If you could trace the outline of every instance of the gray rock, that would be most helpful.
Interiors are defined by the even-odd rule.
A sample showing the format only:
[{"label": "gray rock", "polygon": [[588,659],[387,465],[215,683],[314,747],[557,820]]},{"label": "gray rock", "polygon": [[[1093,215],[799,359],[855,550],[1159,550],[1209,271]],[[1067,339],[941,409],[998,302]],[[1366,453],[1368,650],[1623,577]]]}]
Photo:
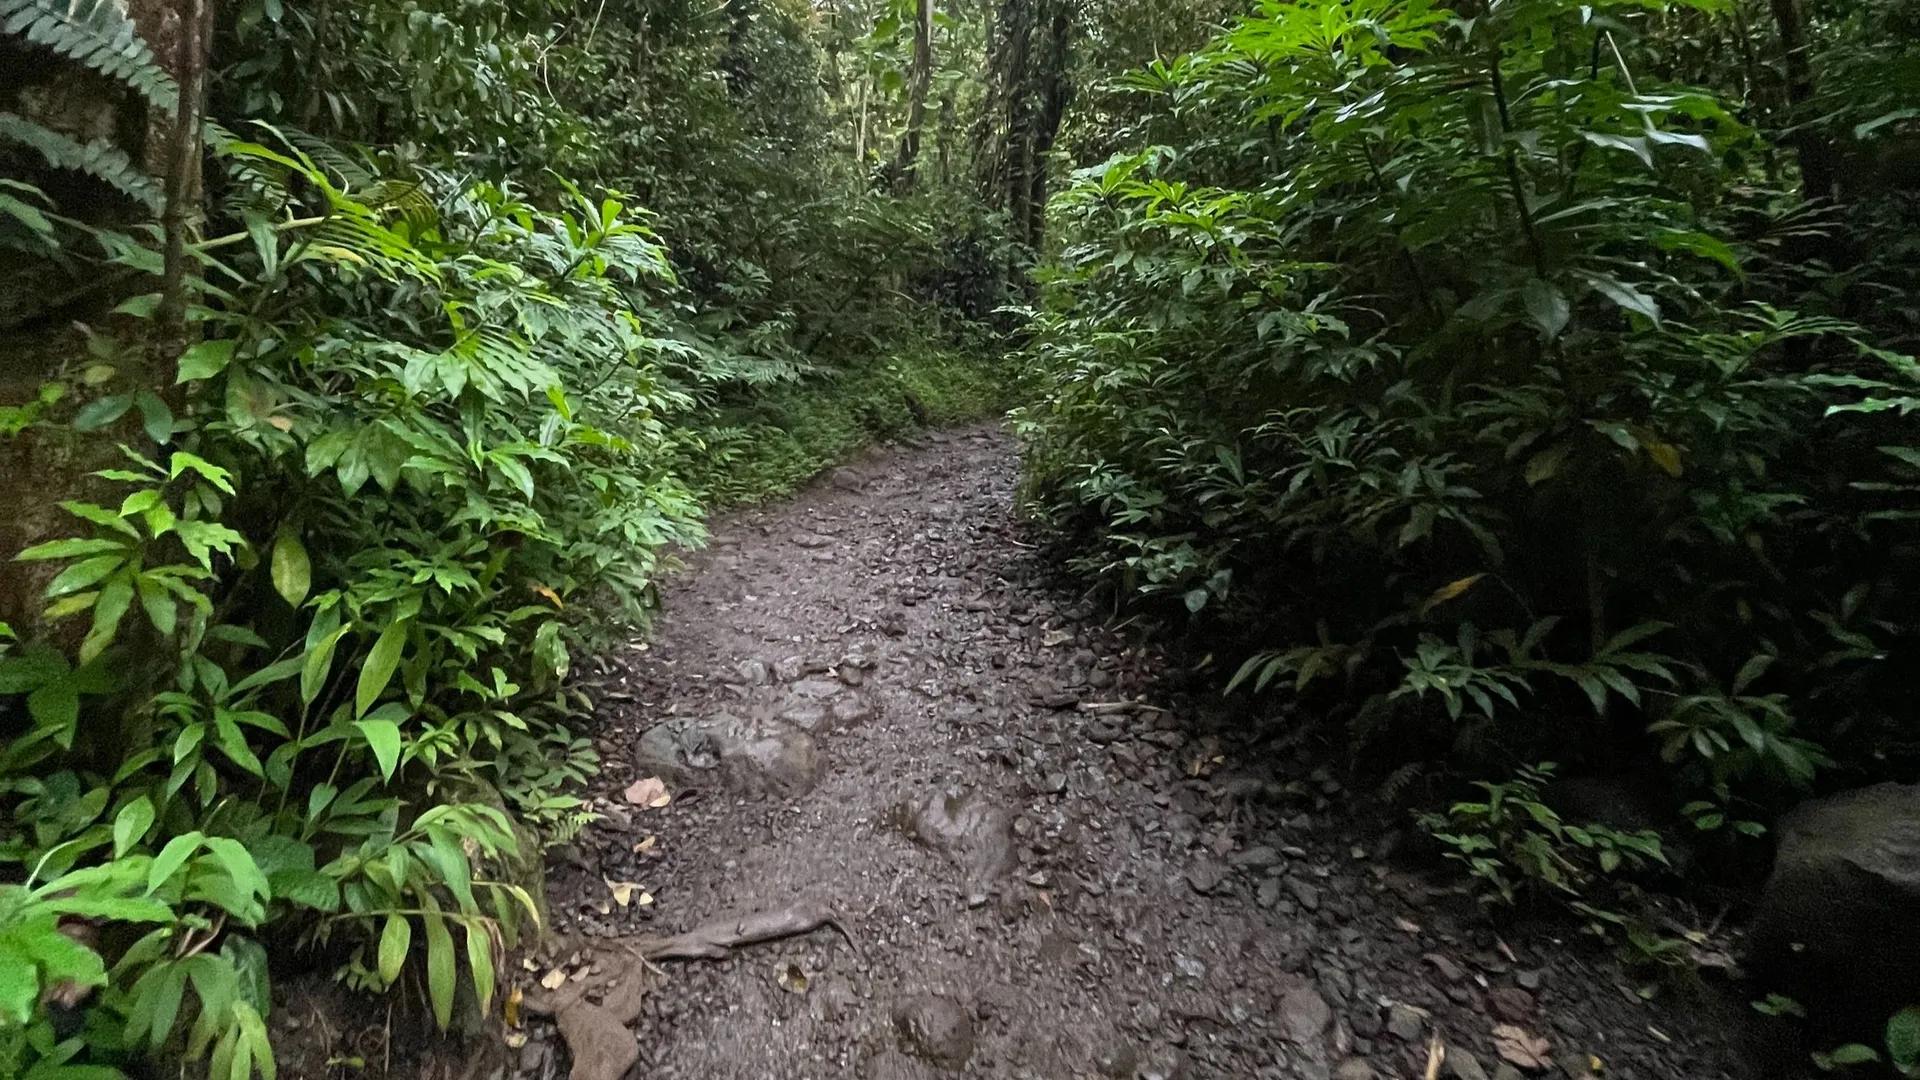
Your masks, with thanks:
[{"label": "gray rock", "polygon": [[1332,1074],[1333,1080],[1378,1080],[1378,1074],[1369,1062],[1360,1058],[1350,1058],[1335,1068]]},{"label": "gray rock", "polygon": [[749,685],[767,685],[773,681],[772,671],[764,661],[757,659],[747,659],[735,665],[732,675],[727,681],[735,681]]},{"label": "gray rock", "polygon": [[1271,846],[1259,845],[1234,853],[1229,860],[1236,865],[1255,870],[1262,870],[1278,864],[1283,860],[1281,854]]},{"label": "gray rock", "polygon": [[967,1010],[952,999],[941,995],[924,994],[909,998],[899,1003],[892,1012],[894,1025],[902,1051],[950,1068],[959,1068],[973,1055],[976,1038],[973,1021]]},{"label": "gray rock", "polygon": [[1196,892],[1204,895],[1213,893],[1221,887],[1227,877],[1227,868],[1216,860],[1209,858],[1202,858],[1195,861],[1187,870],[1185,876],[1190,887]]},{"label": "gray rock", "polygon": [[817,700],[831,698],[841,693],[845,687],[837,681],[819,678],[808,678],[794,684],[789,692],[794,700]]},{"label": "gray rock", "polygon": [[1319,910],[1321,900],[1319,890],[1309,882],[1299,878],[1288,878],[1287,887],[1301,907],[1307,911],[1311,912]]},{"label": "gray rock", "polygon": [[965,876],[965,896],[970,907],[982,905],[998,880],[1012,868],[1014,861],[1014,841],[1011,812],[989,803],[981,795],[947,792],[933,794],[900,807],[900,824],[910,839],[941,853],[961,867]]},{"label": "gray rock", "polygon": [[1488,1080],[1488,1076],[1478,1059],[1465,1049],[1455,1046],[1448,1046],[1446,1051],[1444,1076],[1451,1077],[1455,1080]]},{"label": "gray rock", "polygon": [[1880,1024],[1897,1009],[1920,998],[1920,936],[1912,932],[1913,913],[1920,908],[1920,787],[1886,783],[1804,803],[1776,825],[1779,842],[1773,871],[1763,891],[1749,937],[1755,984],[1796,999],[1808,1009],[1816,1024]]},{"label": "gray rock", "polygon": [[831,707],[831,715],[837,727],[842,728],[852,727],[871,719],[877,713],[871,701],[860,695],[851,695],[834,700]]},{"label": "gray rock", "polygon": [[1419,1040],[1424,1033],[1425,1019],[1419,1011],[1408,1005],[1396,1003],[1389,1008],[1386,1023],[1386,1031],[1401,1041],[1412,1042]]},{"label": "gray rock", "polygon": [[633,757],[639,775],[658,775],[675,784],[717,784],[748,794],[796,795],[810,790],[819,776],[820,762],[813,739],[803,732],[776,722],[749,720],[721,712],[705,718],[675,718],[653,726],[639,740]]},{"label": "gray rock", "polygon": [[808,733],[819,731],[827,725],[829,714],[827,709],[817,704],[808,703],[792,706],[782,711],[778,717],[780,721]]},{"label": "gray rock", "polygon": [[1318,990],[1310,986],[1296,986],[1286,991],[1281,998],[1278,1010],[1279,1031],[1282,1037],[1297,1044],[1310,1045],[1317,1043],[1332,1021],[1332,1010]]}]

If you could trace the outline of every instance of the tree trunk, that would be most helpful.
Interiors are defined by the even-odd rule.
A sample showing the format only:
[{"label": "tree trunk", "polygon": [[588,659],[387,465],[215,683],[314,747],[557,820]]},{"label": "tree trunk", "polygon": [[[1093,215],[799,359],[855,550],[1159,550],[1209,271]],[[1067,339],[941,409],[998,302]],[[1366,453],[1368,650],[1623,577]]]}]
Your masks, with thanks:
[{"label": "tree trunk", "polygon": [[1835,191],[1836,172],[1830,143],[1820,132],[1809,126],[1815,84],[1809,61],[1804,19],[1799,0],[1769,0],[1784,55],[1788,122],[1799,126],[1791,138],[1801,171],[1803,197],[1809,201],[1831,199]]},{"label": "tree trunk", "polygon": [[893,186],[897,193],[909,190],[913,187],[926,111],[926,100],[931,80],[932,62],[932,0],[917,0],[913,48],[908,81],[909,104],[906,128],[902,135],[893,169]]},{"label": "tree trunk", "polygon": [[1049,34],[1048,47],[1043,66],[1038,74],[1040,102],[1031,142],[1030,182],[1026,205],[1025,241],[1037,256],[1044,242],[1045,210],[1048,199],[1048,161],[1071,97],[1072,87],[1068,76],[1072,27],[1070,7],[1056,0]]}]

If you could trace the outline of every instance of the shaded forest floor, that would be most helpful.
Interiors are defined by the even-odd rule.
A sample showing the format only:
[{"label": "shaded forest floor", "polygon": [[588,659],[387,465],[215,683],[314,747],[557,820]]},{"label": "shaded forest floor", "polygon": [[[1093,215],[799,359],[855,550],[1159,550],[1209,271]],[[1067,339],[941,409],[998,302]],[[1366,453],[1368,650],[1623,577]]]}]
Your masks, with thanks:
[{"label": "shaded forest floor", "polygon": [[[1012,513],[1016,448],[1000,431],[984,427],[935,434],[836,471],[789,501],[739,512],[715,524],[714,543],[671,583],[659,635],[611,662],[601,687],[599,821],[559,856],[548,881],[555,934],[520,974],[528,986],[528,1025],[477,1076],[565,1077],[578,1050],[603,1080],[626,1074],[668,1080],[858,1077],[1241,1077],[1608,1076],[1703,1080],[1745,1072],[1727,1059],[1729,1007],[1640,999],[1604,950],[1557,925],[1499,935],[1447,878],[1397,864],[1379,818],[1282,730],[1260,731],[1197,680],[1188,688],[1160,655],[1103,628],[1099,615],[1056,580]],[[829,912],[838,924],[735,949],[724,960],[641,960],[662,936],[757,912],[805,928]],[[672,802],[659,802],[649,777],[663,778]],[[1436,1041],[1448,1059],[1429,1074]]]}]

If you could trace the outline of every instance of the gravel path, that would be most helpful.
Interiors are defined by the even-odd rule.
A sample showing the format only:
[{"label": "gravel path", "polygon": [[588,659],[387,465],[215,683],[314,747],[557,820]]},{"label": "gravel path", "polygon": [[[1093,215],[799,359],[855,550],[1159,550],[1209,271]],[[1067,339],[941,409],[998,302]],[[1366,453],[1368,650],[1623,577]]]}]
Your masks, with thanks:
[{"label": "gravel path", "polygon": [[[1168,1077],[1424,1078],[1436,1042],[1448,1052],[1437,1076],[1721,1077],[1718,1040],[1697,1038],[1664,1002],[1642,1003],[1601,952],[1546,936],[1498,938],[1447,881],[1396,868],[1335,778],[1268,736],[1254,749],[1246,723],[1215,715],[1218,697],[1177,695],[1159,657],[1114,635],[1055,583],[1011,513],[1016,451],[1006,435],[986,428],[936,434],[917,446],[878,452],[782,504],[740,512],[716,524],[713,545],[671,582],[659,635],[618,660],[602,692],[602,822],[589,828],[550,875],[557,943],[535,958],[533,978],[570,979],[552,999],[530,989],[529,1006],[560,1007],[560,1028],[537,1020],[514,1061],[521,1076],[624,1074],[658,1080]],[[737,948],[724,959],[639,961],[651,939],[728,916],[830,912],[841,925]],[[664,808],[632,804],[629,786],[657,775],[674,798]]]}]

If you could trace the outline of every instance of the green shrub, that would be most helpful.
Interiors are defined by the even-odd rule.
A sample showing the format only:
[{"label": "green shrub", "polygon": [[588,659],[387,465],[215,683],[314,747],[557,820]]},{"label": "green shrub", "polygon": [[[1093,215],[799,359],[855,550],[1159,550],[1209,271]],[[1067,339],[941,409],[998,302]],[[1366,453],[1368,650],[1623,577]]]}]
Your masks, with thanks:
[{"label": "green shrub", "polygon": [[1470,778],[1546,757],[1601,771],[1664,758],[1695,826],[1734,839],[1815,785],[1909,772],[1920,750],[1902,720],[1907,689],[1890,658],[1915,648],[1913,547],[1899,541],[1920,459],[1909,424],[1915,362],[1851,319],[1867,281],[1839,281],[1782,248],[1807,212],[1764,182],[1765,141],[1711,92],[1662,77],[1661,49],[1708,20],[1690,4],[1516,2],[1465,14],[1425,0],[1269,0],[1199,51],[1126,76],[1148,138],[1077,174],[1051,205],[1059,243],[1030,332],[1041,397],[1014,414],[1028,447],[1024,503],[1066,539],[1076,565],[1131,601],[1219,636],[1243,686],[1286,689],[1342,724],[1354,758],[1382,775],[1404,762],[1439,762]]}]

